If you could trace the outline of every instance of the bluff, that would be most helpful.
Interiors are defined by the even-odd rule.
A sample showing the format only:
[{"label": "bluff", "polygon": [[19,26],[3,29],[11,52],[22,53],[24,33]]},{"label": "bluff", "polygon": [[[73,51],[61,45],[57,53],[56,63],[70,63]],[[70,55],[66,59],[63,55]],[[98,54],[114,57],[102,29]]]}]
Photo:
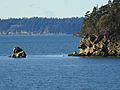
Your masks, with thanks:
[{"label": "bluff", "polygon": [[79,45],[78,47],[80,51],[79,52],[75,52],[71,54],[68,55],[72,56],[70,55],[77,56],[120,56],[120,0],[112,0],[114,1],[109,0],[107,4],[98,8],[98,6],[94,7],[92,12],[90,14],[90,11],[87,11],[84,20],[83,25],[80,31],[81,40]]}]

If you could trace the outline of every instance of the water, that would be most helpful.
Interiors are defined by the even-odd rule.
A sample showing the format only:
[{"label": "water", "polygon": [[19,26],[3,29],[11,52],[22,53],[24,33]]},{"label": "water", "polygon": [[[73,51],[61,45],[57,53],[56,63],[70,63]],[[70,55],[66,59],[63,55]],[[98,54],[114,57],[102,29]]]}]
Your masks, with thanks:
[{"label": "water", "polygon": [[[78,49],[76,47],[79,43],[79,38],[74,38],[71,36],[1,36],[0,39],[0,90],[120,90],[120,59],[118,58],[91,58],[73,57],[69,57],[68,58],[67,53]],[[11,52],[12,48],[17,45],[22,47],[26,51],[28,55],[27,58],[23,59],[18,59],[8,58],[8,56]]]},{"label": "water", "polygon": [[49,36],[0,36],[0,55],[8,55],[12,53],[12,49],[17,46],[19,46],[24,49],[27,53],[29,55],[51,55],[68,54],[68,53],[73,51],[78,49],[77,48],[77,47],[79,43],[79,38],[75,38],[70,35],[64,36],[65,35],[61,36],[63,35],[56,36],[58,35],[53,36],[47,35]]}]

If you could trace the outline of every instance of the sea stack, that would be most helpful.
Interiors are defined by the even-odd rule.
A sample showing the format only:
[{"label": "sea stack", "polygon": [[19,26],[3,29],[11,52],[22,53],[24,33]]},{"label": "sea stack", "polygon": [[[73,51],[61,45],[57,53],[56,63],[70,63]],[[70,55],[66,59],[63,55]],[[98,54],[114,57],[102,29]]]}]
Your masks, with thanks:
[{"label": "sea stack", "polygon": [[13,54],[9,57],[18,58],[26,58],[27,55],[26,55],[25,51],[22,51],[24,50],[19,47],[15,47],[14,49],[13,47]]}]

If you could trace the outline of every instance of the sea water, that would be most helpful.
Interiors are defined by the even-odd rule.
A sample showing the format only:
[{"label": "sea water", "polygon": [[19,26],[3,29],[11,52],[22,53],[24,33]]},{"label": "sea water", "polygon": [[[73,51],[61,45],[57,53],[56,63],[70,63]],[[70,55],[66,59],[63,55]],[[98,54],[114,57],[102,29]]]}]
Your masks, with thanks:
[{"label": "sea water", "polygon": [[[0,90],[120,90],[120,59],[118,58],[106,58],[98,57],[94,58],[86,57],[68,57],[67,54],[73,51],[76,51],[80,41],[80,38],[71,36],[72,35],[58,35],[60,36],[54,35],[49,35],[47,36],[0,36]],[[12,49],[17,46],[21,47],[27,54],[27,58],[19,59],[9,58],[8,56],[12,53]]]}]

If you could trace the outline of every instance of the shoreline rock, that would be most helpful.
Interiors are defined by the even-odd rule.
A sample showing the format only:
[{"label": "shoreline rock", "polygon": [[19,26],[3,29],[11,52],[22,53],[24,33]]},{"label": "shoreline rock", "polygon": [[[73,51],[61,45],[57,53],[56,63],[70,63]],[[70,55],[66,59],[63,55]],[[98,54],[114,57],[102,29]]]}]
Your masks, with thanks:
[{"label": "shoreline rock", "polygon": [[120,42],[117,42],[109,40],[105,35],[97,35],[99,36],[95,35],[89,35],[91,36],[87,36],[82,38],[79,47],[78,45],[79,51],[80,52],[77,52],[73,53],[67,55],[69,56],[101,56],[105,57],[110,56],[120,56]]}]

